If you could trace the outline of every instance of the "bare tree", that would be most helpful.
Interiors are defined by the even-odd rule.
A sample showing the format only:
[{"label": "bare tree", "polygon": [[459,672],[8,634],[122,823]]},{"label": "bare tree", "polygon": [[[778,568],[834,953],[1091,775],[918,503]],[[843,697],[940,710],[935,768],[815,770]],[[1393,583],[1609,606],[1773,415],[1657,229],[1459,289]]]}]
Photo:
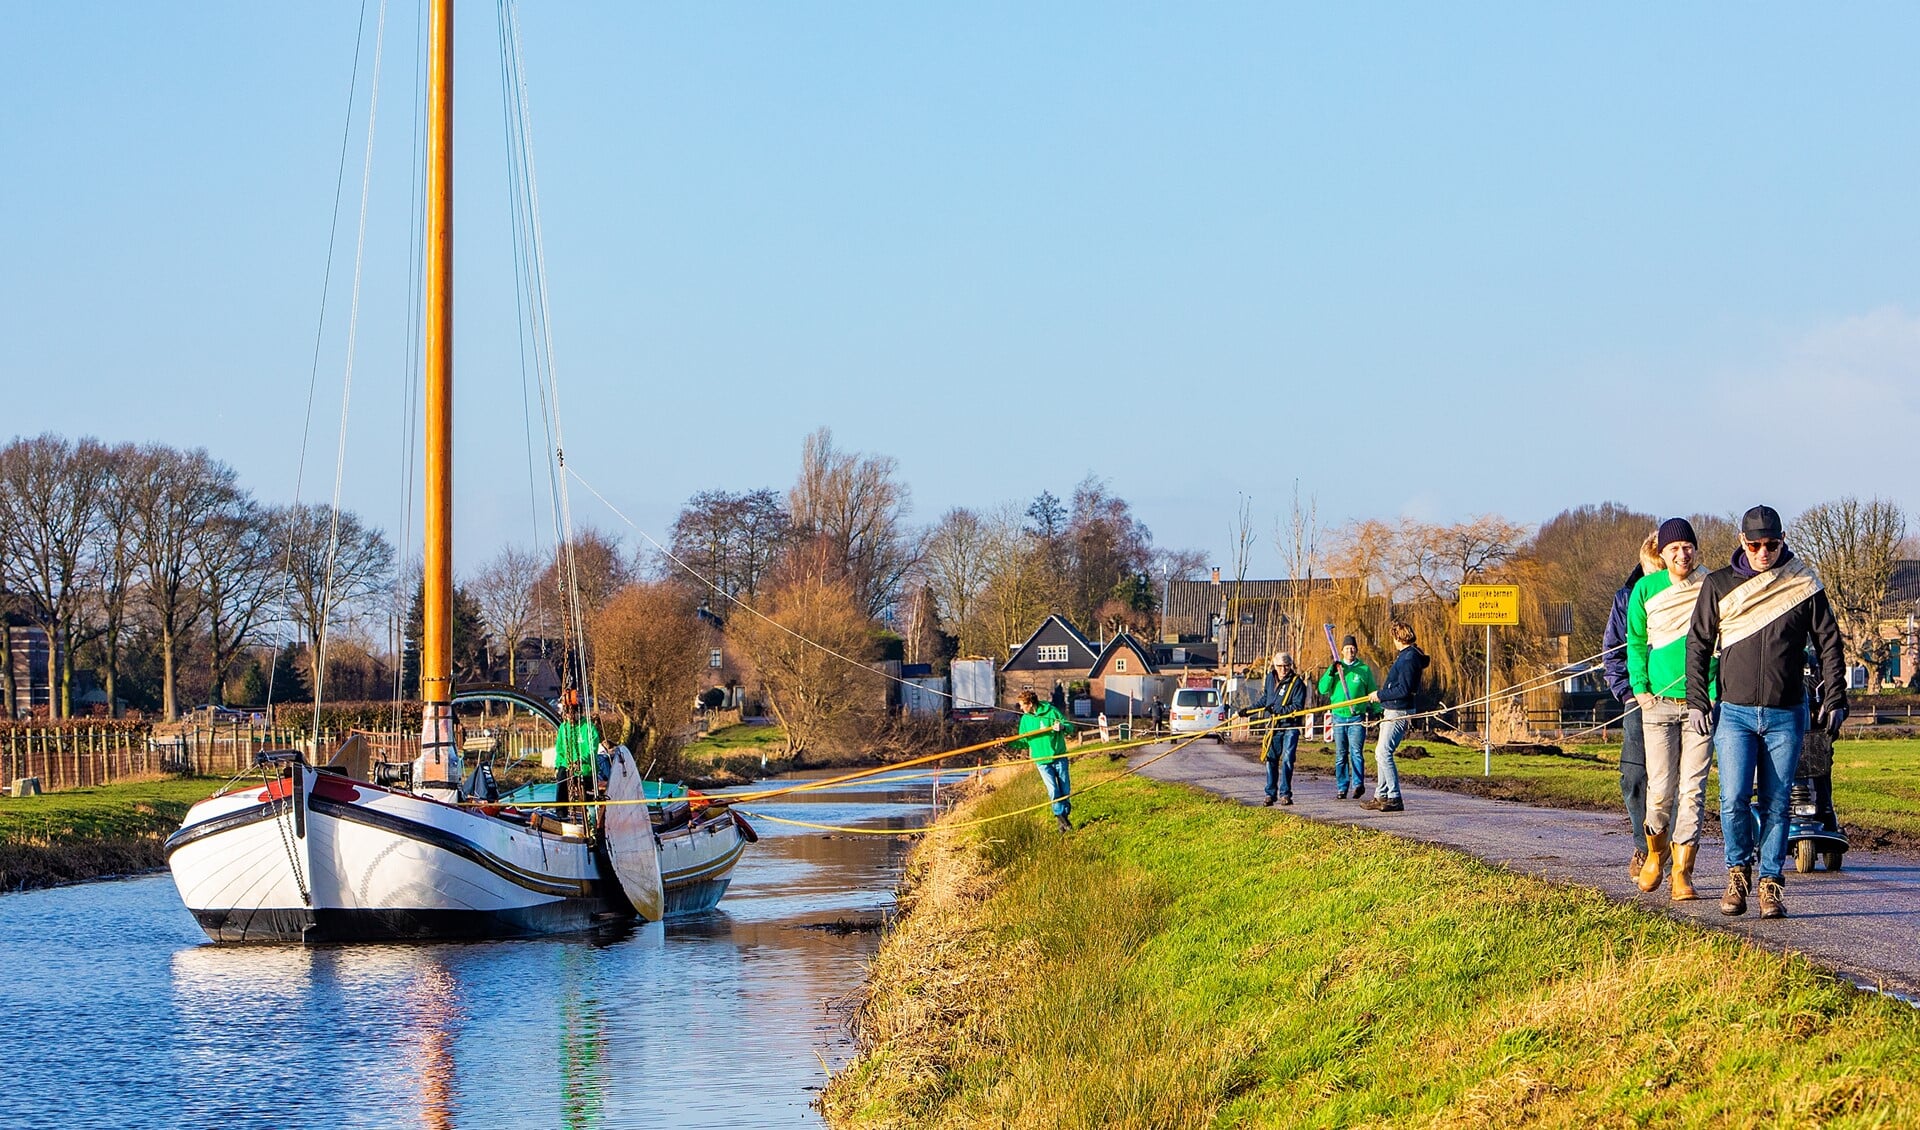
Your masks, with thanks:
[{"label": "bare tree", "polygon": [[101,450],[104,459],[102,488],[99,495],[100,537],[93,563],[96,579],[93,589],[99,605],[98,621],[103,659],[102,685],[111,717],[120,717],[119,687],[122,641],[126,631],[130,592],[137,577],[136,504],[143,488],[145,454],[129,444]]},{"label": "bare tree", "polygon": [[536,586],[541,572],[541,560],[532,552],[508,545],[476,574],[469,587],[479,607],[484,623],[506,655],[508,683],[518,685],[517,653],[520,643],[529,636],[534,623]]},{"label": "bare tree", "polygon": [[903,578],[916,559],[917,550],[904,527],[911,497],[907,486],[896,478],[897,462],[892,456],[868,456],[835,450],[830,429],[823,427],[810,434],[804,442],[800,474],[788,497],[794,526],[801,536],[819,541],[827,548],[831,562],[843,572],[860,606],[873,618],[879,618],[897,596]]},{"label": "bare tree", "polygon": [[87,438],[76,444],[49,433],[30,439],[16,439],[0,451],[0,529],[11,541],[0,552],[0,581],[22,601],[28,620],[46,632],[58,667],[58,689],[50,706],[57,717],[72,716],[73,652],[89,596],[90,558],[99,534],[99,497],[108,463],[98,442]]},{"label": "bare tree", "polygon": [[162,672],[162,710],[168,722],[179,718],[177,662],[188,635],[196,626],[204,609],[204,592],[198,583],[206,569],[200,555],[207,545],[202,536],[207,524],[243,501],[235,472],[200,449],[182,452],[159,444],[142,448],[127,485],[134,495],[131,513],[140,562],[142,602],[159,637]]},{"label": "bare tree", "polygon": [[946,512],[926,538],[918,568],[934,598],[941,621],[956,626],[967,622],[977,613],[979,602],[992,577],[995,561],[1001,552],[1002,534],[972,509],[958,508]]},{"label": "bare tree", "polygon": [[286,615],[314,647],[317,674],[313,682],[316,690],[325,686],[325,646],[330,628],[346,623],[361,603],[386,592],[393,576],[394,551],[380,530],[364,526],[351,511],[339,510],[337,532],[331,508],[310,504],[297,504],[277,512],[276,547],[284,567]]},{"label": "bare tree", "polygon": [[1877,498],[1863,501],[1851,496],[1811,507],[1794,521],[1789,531],[1792,543],[1819,575],[1853,655],[1869,670],[1870,693],[1879,693],[1882,667],[1888,650],[1880,631],[1881,613],[1906,531],[1905,516],[1895,504]]},{"label": "bare tree", "polygon": [[1275,530],[1274,539],[1290,582],[1280,600],[1283,623],[1279,628],[1279,638],[1267,640],[1267,650],[1274,651],[1283,647],[1294,654],[1304,670],[1309,643],[1307,636],[1314,618],[1316,595],[1314,580],[1319,564],[1317,540],[1319,536],[1316,499],[1310,496],[1303,507],[1296,479],[1289,515]]},{"label": "bare tree", "polygon": [[1220,654],[1223,668],[1231,675],[1236,673],[1236,665],[1246,657],[1236,656],[1236,644],[1238,639],[1243,587],[1250,568],[1252,549],[1256,539],[1251,519],[1251,500],[1240,495],[1235,517],[1229,528],[1232,544],[1231,556],[1233,579],[1226,597],[1221,626]]},{"label": "bare tree", "polygon": [[275,598],[284,584],[273,531],[281,525],[275,514],[244,498],[206,522],[195,535],[200,544],[196,554],[200,567],[197,583],[201,593],[208,638],[208,674],[215,704],[225,704],[224,684],[234,662],[276,615]]},{"label": "bare tree", "polygon": [[[704,589],[709,582],[727,595],[751,597],[757,594],[762,580],[792,537],[792,521],[773,490],[764,489],[736,494],[713,490],[694,495],[673,523],[671,554],[699,576],[683,578]],[[679,578],[682,571],[676,567],[672,574]]]}]

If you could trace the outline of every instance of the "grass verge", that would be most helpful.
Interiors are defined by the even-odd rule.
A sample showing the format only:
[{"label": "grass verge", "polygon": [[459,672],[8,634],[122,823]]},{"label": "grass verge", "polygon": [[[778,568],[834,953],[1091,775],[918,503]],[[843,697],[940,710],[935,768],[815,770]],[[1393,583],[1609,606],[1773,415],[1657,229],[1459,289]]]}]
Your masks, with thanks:
[{"label": "grass verge", "polygon": [[[862,1054],[834,1078],[821,1101],[828,1123],[839,1128],[982,1126],[1132,1127],[1422,1125],[1903,1125],[1920,1118],[1920,1012],[1856,990],[1809,965],[1579,889],[1555,887],[1434,848],[1220,802],[1183,787],[1129,777],[1079,798],[1074,835],[1057,834],[1043,812],[931,838],[915,851],[902,901],[909,910],[876,956],[860,1024]],[[962,808],[959,819],[1012,811],[1042,799],[1034,773],[1012,772],[1006,786]],[[1113,771],[1075,765],[1081,789]]]},{"label": "grass verge", "polygon": [[165,778],[64,791],[26,798],[0,798],[0,891],[28,889],[163,867],[162,846],[193,803],[212,794],[224,781],[217,778]]}]

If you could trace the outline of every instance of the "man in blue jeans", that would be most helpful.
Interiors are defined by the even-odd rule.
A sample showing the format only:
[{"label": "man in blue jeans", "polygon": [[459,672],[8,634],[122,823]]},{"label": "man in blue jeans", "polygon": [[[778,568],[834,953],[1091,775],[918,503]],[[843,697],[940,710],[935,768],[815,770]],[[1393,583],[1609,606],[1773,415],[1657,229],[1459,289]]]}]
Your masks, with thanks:
[{"label": "man in blue jeans", "polygon": [[1052,802],[1051,808],[1061,832],[1071,832],[1071,786],[1065,734],[1072,728],[1052,702],[1041,701],[1031,689],[1022,691],[1017,700],[1021,713],[1018,732],[1020,737],[1010,740],[1008,745],[1023,745],[1039,772]]},{"label": "man in blue jeans", "polygon": [[[1719,909],[1728,916],[1743,914],[1754,885],[1754,858],[1758,856],[1758,898],[1762,919],[1785,916],[1783,893],[1788,801],[1803,736],[1809,723],[1803,680],[1806,645],[1811,638],[1820,660],[1822,685],[1820,727],[1836,736],[1848,713],[1844,646],[1824,589],[1814,571],[1787,548],[1779,515],[1772,507],[1755,506],[1742,516],[1741,541],[1729,566],[1710,573],[1695,605],[1687,643],[1686,691],[1689,724],[1701,735],[1712,733],[1718,757],[1722,830],[1725,841],[1728,884]],[[1720,714],[1717,726],[1711,725],[1710,663],[1717,652]],[[1758,844],[1748,806],[1757,786],[1759,797]]]},{"label": "man in blue jeans", "polygon": [[1362,796],[1364,788],[1364,739],[1366,718],[1375,709],[1368,699],[1378,688],[1371,668],[1359,658],[1356,637],[1349,633],[1342,643],[1339,657],[1321,676],[1316,689],[1328,702],[1342,704],[1329,709],[1329,722],[1335,761],[1336,799],[1346,799],[1351,785],[1351,796],[1356,799]]}]

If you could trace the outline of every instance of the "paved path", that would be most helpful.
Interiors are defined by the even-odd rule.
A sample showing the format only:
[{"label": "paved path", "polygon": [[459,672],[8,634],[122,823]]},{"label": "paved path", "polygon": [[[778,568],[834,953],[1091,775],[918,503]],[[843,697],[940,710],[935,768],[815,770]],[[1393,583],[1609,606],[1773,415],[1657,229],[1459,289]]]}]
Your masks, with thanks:
[{"label": "paved path", "polygon": [[[1556,809],[1423,788],[1403,777],[1404,813],[1375,813],[1361,809],[1359,800],[1336,801],[1330,776],[1305,771],[1295,775],[1293,807],[1275,806],[1274,814],[1361,826],[1462,851],[1513,870],[1559,882],[1580,884],[1699,924],[1727,930],[1774,950],[1800,952],[1863,985],[1920,997],[1920,858],[1887,852],[1849,851],[1842,871],[1796,874],[1789,859],[1786,878],[1787,918],[1760,921],[1756,904],[1738,919],[1721,916],[1716,905],[1726,879],[1720,840],[1703,838],[1694,877],[1702,899],[1677,905],[1668,899],[1665,884],[1652,895],[1642,894],[1626,876],[1631,839],[1624,815]],[[1245,804],[1263,803],[1264,771],[1254,754],[1202,741],[1144,768],[1145,776],[1193,784]],[[1138,763],[1167,748],[1151,745],[1133,755]]]}]

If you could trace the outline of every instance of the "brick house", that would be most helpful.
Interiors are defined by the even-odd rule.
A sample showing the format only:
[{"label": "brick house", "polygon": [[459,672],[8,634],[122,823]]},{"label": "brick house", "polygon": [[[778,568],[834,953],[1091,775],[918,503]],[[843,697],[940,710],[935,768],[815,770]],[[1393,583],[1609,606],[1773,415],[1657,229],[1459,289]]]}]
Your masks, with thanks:
[{"label": "brick house", "polygon": [[1051,697],[1057,684],[1063,688],[1074,681],[1085,680],[1101,651],[1062,616],[1052,613],[1027,640],[1014,650],[1002,668],[1002,705],[1013,708],[1020,691],[1031,689],[1043,699]]}]

